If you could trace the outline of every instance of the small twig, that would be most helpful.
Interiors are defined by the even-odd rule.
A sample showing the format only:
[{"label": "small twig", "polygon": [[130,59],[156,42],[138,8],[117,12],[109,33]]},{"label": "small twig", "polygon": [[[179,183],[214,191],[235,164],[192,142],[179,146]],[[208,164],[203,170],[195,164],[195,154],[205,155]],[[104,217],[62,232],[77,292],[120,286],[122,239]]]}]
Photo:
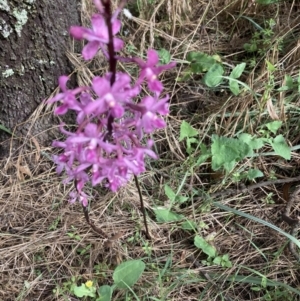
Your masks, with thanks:
[{"label": "small twig", "polygon": [[145,233],[147,238],[151,240],[151,237],[149,233],[146,217],[146,213],[143,201],[143,199],[140,188],[137,176],[135,174],[134,176],[135,182],[138,192],[140,200],[142,215],[143,213],[143,217],[145,228]]}]

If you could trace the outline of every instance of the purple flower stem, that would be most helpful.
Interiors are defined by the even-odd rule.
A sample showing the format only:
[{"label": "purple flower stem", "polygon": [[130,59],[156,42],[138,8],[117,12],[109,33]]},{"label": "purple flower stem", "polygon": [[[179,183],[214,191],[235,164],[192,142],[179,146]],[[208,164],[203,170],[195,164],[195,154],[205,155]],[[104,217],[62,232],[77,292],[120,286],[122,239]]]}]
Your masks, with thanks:
[{"label": "purple flower stem", "polygon": [[148,239],[151,240],[151,237],[149,233],[148,226],[146,218],[146,211],[144,206],[143,199],[141,192],[140,187],[138,180],[138,177],[135,175],[134,174],[135,183],[138,190],[139,197],[140,199],[141,209],[143,216],[144,223],[145,227],[145,234]]},{"label": "purple flower stem", "polygon": [[[95,226],[93,222],[91,221],[89,217],[88,206],[85,206],[82,204],[83,211],[87,224],[98,234],[102,237],[104,238],[108,238],[108,235],[101,229]],[[75,178],[74,183],[75,188],[77,191],[77,193],[79,193],[77,187],[77,182]]]},{"label": "purple flower stem", "polygon": [[[105,18],[108,30],[109,38],[108,49],[109,61],[109,65],[111,74],[110,83],[111,87],[114,84],[116,76],[116,70],[117,60],[115,54],[113,42],[113,33],[111,19],[112,15],[111,14],[111,5],[110,0],[102,0],[102,4],[104,8],[105,14]],[[135,175],[134,174],[135,183],[138,190],[139,198],[140,198],[141,210],[142,211],[145,228],[145,234],[147,238],[151,240],[151,237],[149,233],[146,217],[146,213],[140,188],[137,176]],[[108,132],[105,136],[104,142],[105,141],[112,135],[112,131],[113,129],[112,125],[114,121],[114,119],[111,115],[108,117],[108,121],[107,126]],[[126,4],[123,0],[122,5]]]},{"label": "purple flower stem", "polygon": [[89,219],[88,206],[84,207],[86,206],[82,205],[83,209],[83,211],[87,224],[98,234],[102,237],[104,238],[108,238],[108,235],[102,230],[94,225],[94,223]]},{"label": "purple flower stem", "polygon": [[[111,4],[110,0],[101,0],[103,5],[105,14],[104,15],[108,30],[109,40],[107,47],[108,47],[109,65],[109,69],[111,73],[110,83],[111,87],[114,84],[116,76],[116,72],[117,60],[115,54],[114,46],[113,41],[113,34],[111,18],[112,18],[111,8]],[[107,127],[108,131],[105,137],[104,141],[109,140],[112,134],[114,118],[110,115],[108,119]]]},{"label": "purple flower stem", "polygon": [[116,76],[116,70],[117,60],[115,56],[115,52],[113,42],[113,34],[111,18],[112,18],[111,8],[111,4],[110,0],[102,0],[102,4],[104,8],[105,13],[104,15],[108,30],[109,40],[108,45],[109,65],[109,69],[111,73],[110,83],[112,87],[113,83],[114,84]]}]

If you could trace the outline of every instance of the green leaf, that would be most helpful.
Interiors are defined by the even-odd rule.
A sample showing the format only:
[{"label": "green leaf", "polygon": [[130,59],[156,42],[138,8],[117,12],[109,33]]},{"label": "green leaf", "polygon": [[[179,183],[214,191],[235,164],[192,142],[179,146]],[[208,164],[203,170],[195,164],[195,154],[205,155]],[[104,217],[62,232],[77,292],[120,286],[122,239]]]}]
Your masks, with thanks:
[{"label": "green leaf", "polygon": [[263,177],[264,175],[260,170],[256,169],[250,169],[247,173],[247,179],[252,180],[259,177]]},{"label": "green leaf", "polygon": [[182,121],[180,129],[180,136],[179,141],[181,141],[186,138],[195,137],[193,136],[199,135],[198,131],[191,126],[188,122],[184,121]]},{"label": "green leaf", "polygon": [[194,146],[193,148],[192,144],[198,143],[198,139],[194,138],[187,138],[186,141],[187,148],[186,150],[188,154],[192,154],[194,150]]},{"label": "green leaf", "polygon": [[207,55],[206,53],[200,52],[191,52],[187,54],[187,60],[192,63],[191,64],[190,67],[193,73],[197,73],[195,74],[206,72],[210,67],[216,63],[216,59],[211,56]]},{"label": "green leaf", "polygon": [[274,134],[276,134],[276,133],[281,126],[282,125],[282,121],[274,120],[276,121],[273,121],[269,123],[268,123],[265,125],[268,129],[270,131]]},{"label": "green leaf", "polygon": [[156,216],[157,221],[160,222],[170,222],[182,220],[184,217],[184,216],[170,211],[169,209],[154,209],[154,212]]},{"label": "green leaf", "polygon": [[266,59],[267,66],[267,70],[271,72],[275,72],[277,70],[275,66],[270,62],[267,60]]},{"label": "green leaf", "polygon": [[220,137],[216,135],[213,135],[212,138],[211,150],[212,154],[212,169],[216,171],[217,170],[223,167],[228,171],[229,171],[234,167],[235,163],[243,159],[250,154],[252,154],[252,150],[247,144],[240,140],[234,138]]},{"label": "green leaf", "polygon": [[232,264],[229,258],[229,256],[230,255],[226,254],[222,256],[222,263],[221,263],[223,267],[227,267],[228,268],[232,267]]},{"label": "green leaf", "polygon": [[264,138],[258,138],[252,136],[252,135],[245,133],[243,133],[238,136],[238,139],[244,142],[249,145],[250,148],[254,150],[259,149],[263,147],[265,143]]},{"label": "green leaf", "polygon": [[198,166],[202,164],[204,162],[212,155],[209,154],[202,154],[204,155],[200,155],[197,160],[196,162],[196,166]]},{"label": "green leaf", "polygon": [[113,278],[115,285],[119,288],[127,289],[128,287],[132,287],[138,280],[144,271],[145,267],[145,266],[144,262],[140,260],[130,260],[120,264],[115,270],[113,274]]},{"label": "green leaf", "polygon": [[166,184],[164,187],[165,193],[171,202],[174,202],[176,197],[176,195],[174,191]]},{"label": "green leaf", "polygon": [[281,92],[290,90],[290,88],[289,87],[285,85],[286,86],[283,86],[277,89],[278,92]]},{"label": "green leaf", "polygon": [[240,90],[239,85],[237,81],[233,80],[230,79],[229,82],[229,87],[231,92],[236,96],[240,93]]},{"label": "green leaf", "polygon": [[81,286],[75,286],[73,290],[75,296],[82,298],[80,297],[94,297],[96,296],[95,291],[96,293],[96,289],[95,287],[87,288],[85,284],[81,284]]},{"label": "green leaf", "polygon": [[230,77],[236,79],[240,77],[244,70],[246,66],[246,63],[243,63],[239,64],[236,66],[234,68],[231,72],[230,75]]},{"label": "green leaf", "polygon": [[250,43],[246,43],[244,44],[244,48],[247,52],[251,53],[256,52],[258,48],[256,43],[254,42]]},{"label": "green leaf", "polygon": [[104,285],[100,287],[99,286],[98,293],[100,297],[95,300],[97,301],[111,301],[111,299],[113,291],[113,287],[112,287],[108,285]]},{"label": "green leaf", "polygon": [[210,257],[215,258],[217,256],[217,252],[214,246],[210,245],[205,239],[198,235],[196,235],[194,239],[194,244],[196,247],[200,249],[206,254]]},{"label": "green leaf", "polygon": [[232,267],[232,264],[230,260],[229,261],[229,257],[228,254],[226,254],[222,256],[218,256],[214,258],[213,263],[217,265],[221,265],[220,266],[229,268]]},{"label": "green leaf", "polygon": [[289,75],[285,75],[285,84],[288,88],[289,90],[293,89],[294,84],[293,82],[293,78]]},{"label": "green leaf", "polygon": [[159,56],[160,62],[162,64],[168,64],[171,60],[171,56],[169,51],[163,48],[157,51]]},{"label": "green leaf", "polygon": [[181,226],[182,229],[190,231],[195,231],[196,227],[197,229],[197,225],[194,221],[190,220],[186,220],[188,221],[183,222]]},{"label": "green leaf", "polygon": [[180,195],[178,195],[177,197],[176,195],[175,201],[179,203],[179,204],[183,204],[184,203],[188,200],[189,200],[189,197]]},{"label": "green leaf", "polygon": [[273,148],[276,154],[284,158],[285,159],[290,160],[291,156],[291,150],[289,146],[287,144],[283,136],[281,135],[279,135],[275,137],[271,143],[271,145]]},{"label": "green leaf", "polygon": [[221,265],[222,259],[222,257],[220,256],[218,256],[214,258],[213,263],[217,265]]},{"label": "green leaf", "polygon": [[198,166],[204,162],[210,157],[211,157],[211,155],[210,151],[205,144],[201,143],[200,145],[201,155],[197,158],[196,165],[197,166]]},{"label": "green leaf", "polygon": [[224,70],[222,66],[219,64],[217,63],[210,67],[210,68],[203,78],[204,83],[209,87],[215,87],[219,85],[221,83],[222,79],[222,75],[224,74]]}]

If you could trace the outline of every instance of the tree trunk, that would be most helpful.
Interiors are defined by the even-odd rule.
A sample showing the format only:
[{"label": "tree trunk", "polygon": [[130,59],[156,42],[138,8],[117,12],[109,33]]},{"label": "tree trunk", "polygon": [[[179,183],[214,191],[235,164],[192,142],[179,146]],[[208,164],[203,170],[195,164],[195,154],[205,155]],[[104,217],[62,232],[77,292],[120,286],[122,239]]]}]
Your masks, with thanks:
[{"label": "tree trunk", "polygon": [[[79,0],[0,0],[0,124],[12,131],[15,130],[13,137],[23,137],[29,133],[37,138],[40,143],[44,144],[50,142],[48,129],[52,126],[54,121],[53,114],[43,111],[35,121],[27,122],[32,119],[33,114],[45,98],[49,97],[56,87],[59,75],[71,73],[72,68],[66,56],[66,50],[70,49],[70,38],[68,32],[70,25],[79,24]],[[8,154],[8,141],[9,136],[0,129],[0,159]],[[46,115],[41,118],[42,113]]]}]

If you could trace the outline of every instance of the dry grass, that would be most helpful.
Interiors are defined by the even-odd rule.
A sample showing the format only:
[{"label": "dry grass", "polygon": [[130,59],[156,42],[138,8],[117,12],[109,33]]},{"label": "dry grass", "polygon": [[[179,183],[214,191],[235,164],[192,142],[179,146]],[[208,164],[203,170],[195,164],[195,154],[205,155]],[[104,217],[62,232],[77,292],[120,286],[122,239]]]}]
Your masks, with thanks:
[{"label": "dry grass", "polygon": [[[258,58],[250,72],[242,79],[251,89],[262,95],[270,76],[265,63],[266,58],[276,66],[275,80],[280,86],[284,81],[285,73],[296,77],[299,72],[300,54],[300,7],[298,1],[287,1],[267,6],[259,5],[249,0],[152,0],[130,0],[128,5],[135,17],[131,20],[124,19],[125,42],[138,54],[144,54],[149,47],[167,49],[178,63],[177,70],[164,74],[163,80],[171,99],[171,113],[168,119],[168,128],[156,134],[156,146],[161,159],[158,163],[153,162],[146,173],[140,179],[146,206],[149,212],[148,222],[153,239],[149,242],[139,234],[143,227],[137,192],[133,182],[115,195],[99,188],[89,191],[93,196],[90,209],[90,219],[111,236],[116,235],[121,236],[109,246],[87,226],[81,206],[67,204],[68,186],[64,186],[47,156],[55,150],[41,146],[34,139],[30,150],[1,163],[0,183],[0,300],[8,301],[13,300],[79,300],[64,291],[64,296],[52,291],[57,287],[61,287],[74,276],[78,283],[91,279],[97,280],[98,284],[111,284],[113,270],[120,262],[133,258],[142,258],[147,265],[147,270],[133,289],[141,301],[153,297],[157,300],[222,300],[262,300],[268,290],[254,291],[250,282],[228,281],[227,276],[247,275],[261,279],[262,275],[270,279],[299,289],[300,283],[299,265],[287,249],[286,239],[278,233],[250,220],[224,212],[198,198],[176,208],[178,212],[198,225],[205,224],[207,228],[199,228],[196,233],[204,237],[213,236],[213,243],[220,254],[228,254],[234,267],[225,269],[215,265],[203,266],[201,262],[207,257],[193,245],[194,233],[182,230],[179,223],[157,223],[153,214],[156,205],[168,206],[169,202],[164,193],[164,185],[168,183],[175,191],[182,184],[182,193],[190,197],[193,190],[211,192],[234,186],[230,178],[222,184],[223,176],[212,173],[209,162],[203,164],[190,174],[185,147],[179,140],[179,128],[183,119],[199,130],[202,141],[209,144],[211,133],[232,137],[238,130],[252,134],[257,133],[260,125],[276,117],[285,122],[284,135],[293,146],[299,144],[299,97],[282,92],[277,95],[278,101],[273,110],[266,108],[266,103],[246,92],[235,98],[226,90],[217,91],[207,90],[196,77],[184,82],[177,81],[177,75],[185,69],[183,62],[188,51],[201,51],[211,54],[219,54],[224,62],[234,65],[250,59],[243,49],[243,44],[249,41],[255,31],[253,24],[241,16],[249,18],[262,25],[270,18],[275,19],[271,44],[263,56]],[[280,216],[284,209],[289,187],[280,185],[261,188],[248,195],[239,195],[220,199],[222,203],[275,224],[288,232],[288,226],[281,221]],[[278,177],[291,177],[299,174],[299,155],[294,152],[290,163],[274,157],[259,157],[251,161],[242,162],[247,166],[258,166],[268,178],[274,171]],[[94,75],[102,74],[106,67],[100,54],[91,64],[86,65],[78,54],[70,50],[68,55],[73,64],[80,84],[87,84]],[[82,22],[87,25],[93,9],[90,0],[82,0]],[[300,300],[292,293],[281,298],[269,300]],[[120,291],[113,296],[113,300],[126,300],[125,293]],[[271,205],[265,201],[271,192],[275,203]],[[279,50],[279,42],[284,38],[284,52]],[[123,55],[132,55],[127,47]],[[296,206],[293,212],[295,216],[300,209]],[[132,73],[128,66],[119,66]],[[292,98],[287,106],[285,101],[288,97]]]}]

